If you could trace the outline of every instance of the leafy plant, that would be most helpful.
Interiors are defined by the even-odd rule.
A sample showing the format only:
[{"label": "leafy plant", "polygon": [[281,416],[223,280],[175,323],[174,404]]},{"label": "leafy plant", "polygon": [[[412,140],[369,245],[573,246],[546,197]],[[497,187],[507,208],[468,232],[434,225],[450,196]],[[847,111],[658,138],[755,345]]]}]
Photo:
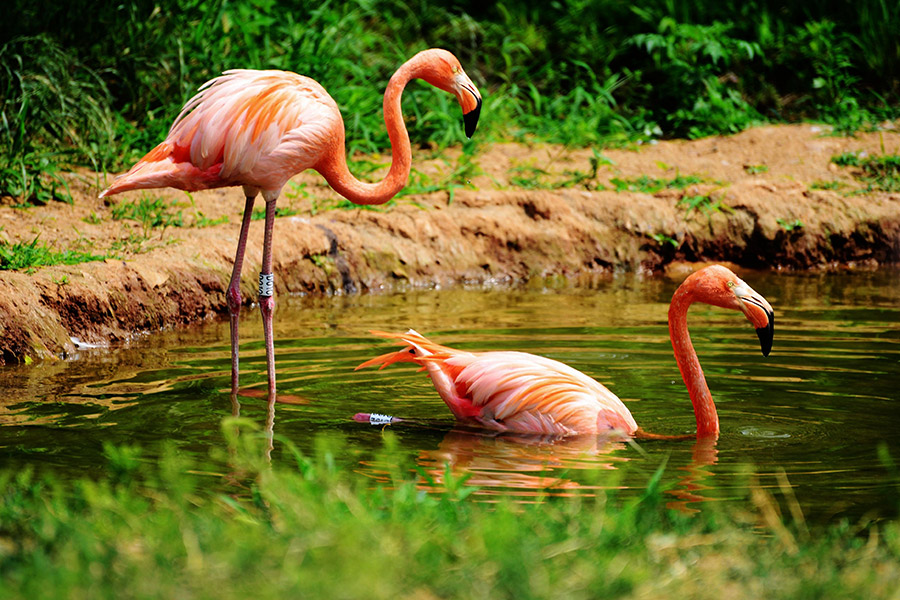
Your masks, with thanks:
[{"label": "leafy plant", "polygon": [[653,68],[646,70],[642,76],[643,86],[652,106],[667,108],[655,117],[665,131],[677,136],[696,138],[714,134],[735,133],[761,118],[742,96],[739,89],[728,83],[736,80],[734,73],[725,71],[741,61],[752,61],[761,55],[761,46],[757,43],[731,37],[732,23],[716,21],[708,25],[678,22],[672,17],[657,18],[649,11],[635,7],[634,12],[647,24],[656,24],[656,32],[640,33],[625,39],[626,43],[647,53],[652,58]]},{"label": "leafy plant", "polygon": [[803,224],[801,220],[797,218],[793,219],[776,218],[776,222],[781,226],[783,230],[787,232],[791,232],[795,230],[803,228]]},{"label": "leafy plant", "polygon": [[310,256],[310,260],[319,268],[328,270],[331,266],[330,263],[331,259],[328,255],[322,254],[314,254]]},{"label": "leafy plant", "polygon": [[858,86],[859,78],[853,74],[853,46],[855,42],[850,36],[842,32],[836,23],[828,19],[808,22],[798,29],[790,39],[791,44],[805,60],[809,66],[809,71],[801,71],[801,76],[811,77],[809,99],[825,120],[835,125],[835,133],[844,134],[851,134],[865,125],[874,121],[873,116],[860,107],[858,99],[854,91]]},{"label": "leafy plant", "polygon": [[381,205],[364,205],[356,204],[344,198],[340,198],[334,203],[333,208],[341,210],[360,210],[378,212],[382,212],[391,207],[396,205],[396,199],[392,199]]},{"label": "leafy plant", "polygon": [[749,165],[744,165],[744,169],[748,174],[753,175],[760,174],[768,172],[769,168],[767,165],[753,165],[747,164]]}]

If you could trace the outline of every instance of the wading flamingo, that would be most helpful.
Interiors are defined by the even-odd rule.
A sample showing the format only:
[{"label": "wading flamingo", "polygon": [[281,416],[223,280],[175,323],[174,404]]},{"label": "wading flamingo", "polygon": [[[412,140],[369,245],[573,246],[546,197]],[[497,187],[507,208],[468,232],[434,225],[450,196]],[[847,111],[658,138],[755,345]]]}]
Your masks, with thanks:
[{"label": "wading flamingo", "polygon": [[[522,352],[468,352],[437,345],[411,329],[406,333],[371,332],[382,337],[398,340],[405,348],[368,360],[356,368],[377,365],[383,367],[396,362],[413,362],[428,372],[439,394],[459,421],[501,431],[561,435],[611,433],[637,437],[661,437],[642,431],[622,401],[597,381],[558,361]],[[728,269],[720,265],[711,265],[688,276],[675,292],[668,313],[669,330],[676,360],[693,404],[697,425],[696,437],[715,437],[720,433],[717,412],[688,332],[686,318],[689,306],[696,301],[743,312],[756,329],[764,356],[768,356],[773,342],[774,313],[769,303]]]},{"label": "wading flamingo", "polygon": [[392,149],[392,162],[386,177],[379,183],[360,182],[348,170],[345,153],[345,129],[337,104],[318,82],[295,73],[272,70],[230,70],[202,85],[197,94],[185,104],[165,139],[99,195],[102,197],[136,189],[171,187],[188,191],[242,185],[246,200],[231,279],[225,294],[231,322],[232,392],[238,390],[238,318],[241,305],[240,278],[254,198],[261,193],[266,204],[262,269],[259,279],[259,300],[265,338],[269,395],[274,398],[275,386],[272,316],[274,308],[274,280],[272,272],[272,239],[276,201],[284,184],[294,175],[309,168],[319,171],[334,190],[356,204],[384,204],[407,184],[411,166],[411,146],[401,112],[401,93],[408,82],[417,78],[455,95],[462,109],[467,137],[475,132],[482,102],[479,92],[452,53],[441,49],[429,49],[416,54],[397,70],[388,83],[383,102],[384,118]]}]

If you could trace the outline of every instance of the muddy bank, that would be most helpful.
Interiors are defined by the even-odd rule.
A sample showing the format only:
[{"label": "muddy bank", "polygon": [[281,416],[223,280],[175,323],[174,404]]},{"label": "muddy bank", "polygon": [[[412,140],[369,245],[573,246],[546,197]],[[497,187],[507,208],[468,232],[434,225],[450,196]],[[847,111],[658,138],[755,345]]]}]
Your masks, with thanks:
[{"label": "muddy bank", "polygon": [[[728,261],[745,268],[793,268],[871,267],[900,260],[900,193],[867,191],[853,170],[835,165],[831,158],[843,152],[898,153],[900,136],[890,131],[849,138],[823,137],[821,130],[805,125],[758,128],[733,137],[669,142],[626,150],[602,150],[599,161],[593,150],[503,144],[481,148],[466,187],[405,196],[383,211],[331,208],[338,200],[315,173],[301,175],[278,203],[295,214],[277,219],[274,250],[276,293],[351,293],[392,287],[521,282],[537,277],[562,276],[578,281],[620,269],[656,272],[677,261]],[[138,191],[104,202],[96,198],[100,177],[80,172],[69,177],[75,201],[25,209],[0,208],[0,239],[8,243],[38,239],[58,249],[77,249],[115,258],[75,265],[40,268],[34,272],[0,271],[0,350],[4,362],[67,356],[79,343],[111,344],[142,332],[199,321],[223,313],[243,201],[238,189],[186,194],[169,190],[145,196]],[[116,204],[152,197],[180,220],[180,227],[154,228],[135,219],[113,218]],[[458,164],[458,152],[433,156],[423,152],[415,158],[416,179],[440,183]],[[242,285],[245,302],[254,298],[260,258],[262,222],[253,223]],[[690,185],[647,190],[646,180],[667,181],[692,176]]]}]

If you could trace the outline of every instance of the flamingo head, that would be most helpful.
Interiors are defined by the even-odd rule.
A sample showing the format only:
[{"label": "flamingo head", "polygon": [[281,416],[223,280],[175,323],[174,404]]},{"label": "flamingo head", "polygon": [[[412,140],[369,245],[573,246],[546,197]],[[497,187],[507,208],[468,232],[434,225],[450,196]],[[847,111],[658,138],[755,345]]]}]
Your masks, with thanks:
[{"label": "flamingo head", "polygon": [[756,329],[763,355],[767,357],[772,348],[774,332],[774,312],[769,302],[730,270],[722,265],[711,265],[692,274],[685,280],[685,284],[692,283],[689,287],[693,289],[695,300],[724,308],[737,310],[743,313]]},{"label": "flamingo head", "polygon": [[482,103],[482,99],[479,91],[463,69],[458,59],[451,52],[441,49],[433,48],[419,53],[413,58],[420,66],[417,76],[433,86],[455,95],[462,109],[466,136],[470,137],[474,134],[480,114]]}]

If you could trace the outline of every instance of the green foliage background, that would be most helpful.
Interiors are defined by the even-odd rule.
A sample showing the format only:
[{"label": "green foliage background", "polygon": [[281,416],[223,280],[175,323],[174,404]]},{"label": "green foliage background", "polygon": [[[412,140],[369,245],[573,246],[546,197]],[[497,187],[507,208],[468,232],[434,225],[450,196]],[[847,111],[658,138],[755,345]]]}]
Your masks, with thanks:
[{"label": "green foliage background", "polygon": [[[631,4],[607,0],[521,0],[510,4],[459,0],[451,4],[426,0],[289,1],[261,0],[127,0],[110,4],[83,0],[9,0],[0,28],[0,194],[40,200],[55,196],[54,172],[60,165],[83,164],[98,170],[122,170],[163,137],[180,106],[203,82],[229,68],[278,68],[304,73],[322,82],[343,108],[351,150],[378,151],[389,146],[381,119],[381,92],[392,71],[415,51],[437,45],[455,52],[486,97],[479,135],[487,139],[536,139],[580,146],[650,138],[693,137],[736,132],[758,121],[823,120],[847,133],[897,115],[900,60],[900,2],[883,0],[800,2],[650,0]],[[457,109],[449,96],[415,85],[405,96],[404,107],[414,142],[447,145],[462,139]]]}]

